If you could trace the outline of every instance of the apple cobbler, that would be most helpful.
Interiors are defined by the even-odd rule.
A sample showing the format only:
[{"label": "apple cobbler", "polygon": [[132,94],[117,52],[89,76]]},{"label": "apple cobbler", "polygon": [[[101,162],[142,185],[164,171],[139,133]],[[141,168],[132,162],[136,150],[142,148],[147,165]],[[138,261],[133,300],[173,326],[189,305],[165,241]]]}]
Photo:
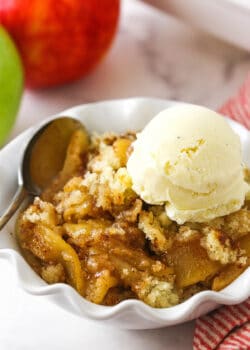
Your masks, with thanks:
[{"label": "apple cobbler", "polygon": [[227,286],[249,266],[250,256],[250,212],[247,202],[238,212],[203,223],[188,223],[180,225],[168,218],[162,205],[147,205],[132,189],[132,183],[125,166],[132,149],[131,144],[136,138],[135,133],[94,135],[86,142],[86,135],[78,129],[73,135],[69,145],[64,167],[58,176],[39,198],[35,198],[33,202],[18,218],[17,237],[24,256],[33,269],[48,283],[68,283],[88,300],[94,303],[106,305],[114,305],[125,299],[136,298],[153,307],[161,308],[176,305],[199,291],[210,289],[218,291]]}]

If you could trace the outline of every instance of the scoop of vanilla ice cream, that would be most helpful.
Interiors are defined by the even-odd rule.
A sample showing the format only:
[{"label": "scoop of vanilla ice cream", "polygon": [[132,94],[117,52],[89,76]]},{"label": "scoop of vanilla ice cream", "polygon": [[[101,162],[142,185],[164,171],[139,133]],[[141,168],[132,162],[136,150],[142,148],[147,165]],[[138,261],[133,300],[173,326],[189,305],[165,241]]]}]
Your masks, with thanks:
[{"label": "scoop of vanilla ice cream", "polygon": [[180,224],[187,221],[200,222],[205,222],[217,217],[225,215],[237,210],[243,205],[248,186],[244,180],[240,139],[231,128],[225,119],[217,113],[206,108],[194,105],[183,104],[166,109],[153,118],[137,136],[137,140],[133,144],[133,151],[127,163],[127,170],[132,179],[134,191],[145,201],[150,204],[165,204],[166,212],[170,218]]}]

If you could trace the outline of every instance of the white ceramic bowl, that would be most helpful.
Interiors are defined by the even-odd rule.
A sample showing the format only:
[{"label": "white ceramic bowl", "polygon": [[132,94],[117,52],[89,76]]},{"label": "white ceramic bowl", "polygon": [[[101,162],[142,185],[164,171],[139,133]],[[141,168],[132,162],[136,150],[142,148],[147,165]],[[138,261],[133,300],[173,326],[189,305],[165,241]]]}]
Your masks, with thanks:
[{"label": "white ceramic bowl", "polygon": [[[128,300],[111,307],[96,305],[84,299],[71,287],[65,284],[47,285],[30,267],[21,256],[13,234],[15,221],[15,216],[0,234],[0,259],[6,259],[12,263],[18,285],[28,293],[39,296],[44,295],[49,300],[72,313],[88,319],[97,320],[123,328],[132,329],[140,329],[155,328],[177,324],[193,319],[217,307],[221,304],[235,304],[241,302],[250,296],[250,267],[229,286],[220,292],[206,291],[198,293],[186,301],[174,307],[162,309],[155,309],[137,300]],[[150,119],[160,111],[178,102],[147,98],[133,98],[129,99],[102,102],[80,106],[64,111],[59,115],[68,115],[80,119],[90,131],[96,131],[100,132],[109,131],[121,132],[129,129],[138,130],[144,126]],[[17,169],[22,149],[35,129],[29,129],[14,140],[0,151],[0,213],[6,208],[17,187]],[[249,132],[242,126],[234,122],[229,121],[234,130],[239,134],[242,142],[244,161],[250,166],[250,139]]]}]

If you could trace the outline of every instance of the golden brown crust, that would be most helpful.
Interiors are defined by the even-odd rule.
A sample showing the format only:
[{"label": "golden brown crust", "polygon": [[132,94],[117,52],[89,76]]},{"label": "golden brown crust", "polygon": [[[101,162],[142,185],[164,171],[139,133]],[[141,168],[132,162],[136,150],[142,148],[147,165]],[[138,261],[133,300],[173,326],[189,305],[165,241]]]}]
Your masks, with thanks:
[{"label": "golden brown crust", "polygon": [[[188,223],[179,226],[167,217],[163,206],[149,206],[138,197],[132,189],[132,183],[126,168],[126,164],[131,148],[131,143],[136,138],[132,132],[123,135],[109,134],[92,137],[90,144],[86,145],[79,135],[69,147],[67,162],[63,171],[43,195],[43,199],[49,199],[50,203],[38,198],[22,213],[18,222],[18,239],[28,262],[48,283],[65,282],[70,284],[87,299],[95,303],[113,305],[127,298],[137,298],[154,307],[168,307],[184,300],[200,290],[211,288],[218,290],[223,288],[235,278],[249,265],[250,247],[249,243],[250,223],[250,213],[247,206],[235,213],[214,220],[205,224]],[[84,159],[79,155],[87,146],[88,151]],[[65,178],[69,179],[62,188]]]}]

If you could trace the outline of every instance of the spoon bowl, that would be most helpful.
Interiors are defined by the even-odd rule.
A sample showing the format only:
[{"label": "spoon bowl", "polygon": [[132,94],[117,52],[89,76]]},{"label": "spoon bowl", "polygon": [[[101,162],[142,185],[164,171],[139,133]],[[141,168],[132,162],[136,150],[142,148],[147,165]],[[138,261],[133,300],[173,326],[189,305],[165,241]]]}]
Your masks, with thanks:
[{"label": "spoon bowl", "polygon": [[18,174],[18,188],[9,206],[0,218],[0,230],[3,228],[18,208],[27,195],[38,196],[48,186],[58,173],[62,169],[68,145],[74,131],[81,129],[86,132],[80,121],[71,117],[60,117],[48,122],[36,130],[26,145],[19,165]]}]

